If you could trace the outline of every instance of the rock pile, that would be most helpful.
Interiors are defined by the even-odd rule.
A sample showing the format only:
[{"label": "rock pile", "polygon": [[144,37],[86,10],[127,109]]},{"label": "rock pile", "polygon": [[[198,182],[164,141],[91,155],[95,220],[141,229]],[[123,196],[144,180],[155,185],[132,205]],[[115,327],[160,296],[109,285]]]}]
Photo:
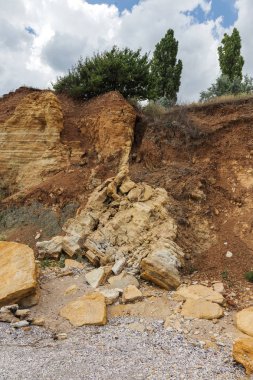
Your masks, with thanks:
[{"label": "rock pile", "polygon": [[57,236],[49,241],[38,242],[37,246],[40,257],[50,256],[54,257],[62,250],[71,257],[80,254],[85,257],[95,266],[101,266],[101,281],[103,282],[102,270],[110,265],[114,274],[120,273],[124,267],[133,274],[140,274],[142,278],[146,279],[166,289],[179,287],[180,281],[179,270],[183,264],[184,252],[175,242],[177,234],[177,226],[174,220],[170,215],[166,207],[170,202],[167,192],[161,188],[154,188],[144,183],[136,184],[127,177],[127,165],[123,166],[118,175],[114,178],[107,180],[93,192],[85,208],[73,219],[68,220],[63,229],[65,236]]}]

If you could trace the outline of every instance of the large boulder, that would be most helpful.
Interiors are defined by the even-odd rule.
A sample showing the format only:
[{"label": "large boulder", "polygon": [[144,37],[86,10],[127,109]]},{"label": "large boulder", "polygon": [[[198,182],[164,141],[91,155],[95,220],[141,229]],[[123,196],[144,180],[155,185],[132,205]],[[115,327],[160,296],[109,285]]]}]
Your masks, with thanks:
[{"label": "large boulder", "polygon": [[35,293],[37,284],[36,277],[36,265],[33,250],[27,246],[22,244],[11,242],[0,242],[0,306],[6,305],[12,303],[18,303],[23,299]]},{"label": "large boulder", "polygon": [[248,335],[253,337],[253,307],[249,307],[249,308],[244,309],[237,313],[235,318],[236,326],[239,330]]},{"label": "large boulder", "polygon": [[170,242],[170,244],[168,244],[163,247],[155,249],[146,258],[141,261],[141,277],[154,283],[163,288],[168,290],[172,288],[177,288],[181,283],[178,269],[180,268],[181,264],[179,257],[182,256],[183,258],[183,253],[180,247],[174,242]]},{"label": "large boulder", "polygon": [[253,372],[253,338],[240,338],[234,342],[233,347],[233,358],[238,362],[244,366],[246,371],[247,375],[251,375]]}]

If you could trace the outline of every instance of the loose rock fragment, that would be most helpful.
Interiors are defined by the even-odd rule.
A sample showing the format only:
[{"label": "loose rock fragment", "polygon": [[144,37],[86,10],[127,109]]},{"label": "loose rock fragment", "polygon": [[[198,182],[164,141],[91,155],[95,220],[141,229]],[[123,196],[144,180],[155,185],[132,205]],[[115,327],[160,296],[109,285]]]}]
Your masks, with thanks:
[{"label": "loose rock fragment", "polygon": [[95,269],[85,275],[85,278],[88,283],[94,288],[96,288],[99,286],[104,284],[111,273],[111,267],[109,266],[105,266],[107,267],[101,267],[97,269]]},{"label": "loose rock fragment", "polygon": [[29,322],[26,320],[21,320],[23,321],[16,322],[11,324],[12,327],[17,328],[21,328],[29,326]]},{"label": "loose rock fragment", "polygon": [[[176,257],[182,255],[183,257],[183,253],[180,247],[172,242],[165,247],[156,249],[144,259],[141,262],[141,277],[156,284],[161,287],[168,290],[172,288],[177,288],[181,283],[179,274],[178,269],[181,265],[180,260]],[[167,246],[170,245],[170,247]]]},{"label": "loose rock fragment", "polygon": [[17,322],[18,320],[19,322],[18,318],[16,318],[10,310],[5,311],[1,312],[0,313],[0,322],[13,323]]},{"label": "loose rock fragment", "polygon": [[120,294],[119,290],[115,289],[98,289],[97,291],[102,294],[105,298],[105,301],[107,305],[111,305],[112,304],[116,301],[118,300]]},{"label": "loose rock fragment", "polygon": [[131,302],[138,300],[141,300],[143,297],[143,295],[141,291],[134,285],[130,285],[125,288],[122,296],[122,300],[124,303]]},{"label": "loose rock fragment", "polygon": [[41,258],[41,259],[46,257],[58,259],[62,250],[63,237],[61,236],[56,236],[51,239],[52,240],[47,241],[37,242],[36,245],[37,248],[39,253],[39,258]]},{"label": "loose rock fragment", "polygon": [[137,279],[132,275],[125,272],[122,272],[120,275],[109,278],[108,282],[110,283],[110,288],[114,288],[123,289],[127,287],[129,285],[134,285],[137,287],[139,287],[139,283]]},{"label": "loose rock fragment", "polygon": [[68,268],[73,268],[80,269],[80,270],[84,269],[84,264],[81,263],[75,260],[69,259],[65,259],[65,267]]},{"label": "loose rock fragment", "polygon": [[199,299],[200,300],[189,299],[188,298],[184,304],[183,303],[181,314],[186,317],[190,317],[194,318],[211,320],[212,319],[221,318],[223,315],[223,309],[218,304],[211,302]]},{"label": "loose rock fragment", "polygon": [[124,267],[126,264],[126,259],[124,258],[120,258],[122,259],[117,260],[113,266],[112,268],[112,272],[116,275],[120,274],[124,268]]},{"label": "loose rock fragment", "polygon": [[105,298],[102,294],[96,293],[91,293],[93,294],[86,295],[77,299],[77,300],[71,302],[65,306],[60,310],[60,315],[65,318],[69,320],[71,324],[77,327],[85,325],[105,325],[107,322],[107,315]]},{"label": "loose rock fragment", "polygon": [[236,327],[244,333],[248,335],[253,337],[253,307],[249,307],[249,308],[244,309],[237,313],[235,318],[236,326]]},{"label": "loose rock fragment", "polygon": [[37,326],[44,326],[45,324],[45,318],[41,317],[39,317],[32,319],[32,320],[31,324]]},{"label": "loose rock fragment", "polygon": [[235,341],[233,345],[233,357],[234,359],[245,367],[247,375],[251,375],[253,372],[253,338],[241,338]]},{"label": "loose rock fragment", "polygon": [[214,283],[213,286],[214,291],[219,293],[223,293],[224,291],[224,284],[220,282],[216,283]]},{"label": "loose rock fragment", "polygon": [[174,298],[180,300],[185,300],[189,299],[198,300],[204,300],[216,303],[222,304],[224,301],[224,297],[218,292],[217,292],[210,288],[202,285],[191,285],[187,287],[185,287],[185,286],[178,289],[175,294]]},{"label": "loose rock fragment", "polygon": [[15,312],[15,316],[21,319],[24,319],[28,317],[30,313],[30,310],[28,309],[20,309]]}]

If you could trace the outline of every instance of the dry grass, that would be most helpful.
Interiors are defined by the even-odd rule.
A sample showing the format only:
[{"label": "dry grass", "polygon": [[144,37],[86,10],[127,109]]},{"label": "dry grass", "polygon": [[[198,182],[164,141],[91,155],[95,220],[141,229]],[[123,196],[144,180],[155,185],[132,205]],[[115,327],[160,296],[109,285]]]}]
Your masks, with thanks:
[{"label": "dry grass", "polygon": [[253,94],[249,94],[241,93],[243,94],[233,95],[225,95],[211,99],[211,100],[204,102],[194,102],[187,105],[183,105],[183,106],[190,107],[202,107],[206,105],[210,105],[222,103],[231,103],[237,101],[245,100],[249,100],[253,99]]}]

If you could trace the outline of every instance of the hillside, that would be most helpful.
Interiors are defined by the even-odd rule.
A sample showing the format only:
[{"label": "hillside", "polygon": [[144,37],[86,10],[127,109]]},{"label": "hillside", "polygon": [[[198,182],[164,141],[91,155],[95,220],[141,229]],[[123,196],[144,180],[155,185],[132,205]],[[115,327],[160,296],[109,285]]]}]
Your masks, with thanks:
[{"label": "hillside", "polygon": [[[85,103],[74,101],[64,96],[56,97],[50,93],[21,88],[15,92],[5,96],[0,101],[0,121],[8,138],[4,140],[2,131],[1,167],[2,179],[1,222],[0,233],[8,240],[17,240],[35,247],[34,237],[41,229],[41,240],[51,237],[59,233],[64,222],[75,214],[78,207],[84,207],[88,197],[94,188],[108,178],[116,175],[122,154],[133,138],[133,143],[129,159],[129,172],[131,179],[138,183],[144,182],[152,186],[166,188],[170,198],[167,208],[177,224],[176,242],[185,251],[187,260],[183,273],[206,280],[226,280],[237,292],[242,284],[246,285],[244,274],[253,268],[253,255],[252,217],[251,213],[253,184],[252,159],[253,155],[252,134],[253,99],[197,106],[177,107],[166,113],[142,114],[129,109],[127,115],[127,106],[118,94],[109,94]],[[52,111],[47,114],[41,100],[51,102]],[[132,139],[131,135],[135,117],[137,121]],[[228,250],[233,253],[232,259],[225,256]],[[115,128],[118,119],[119,128]],[[23,128],[22,142],[20,137]]]},{"label": "hillside", "polygon": [[[253,197],[253,130],[253,99],[249,98],[204,104],[175,107],[167,111],[158,107],[150,106],[143,110],[135,108],[116,92],[110,92],[86,102],[76,101],[56,93],[22,87],[0,99],[0,333],[7,354],[2,371],[7,377],[15,357],[29,357],[27,365],[14,369],[24,379],[32,378],[36,366],[47,375],[65,379],[69,370],[81,379],[85,370],[89,378],[106,378],[117,361],[118,379],[124,373],[127,379],[132,379],[139,371],[141,378],[180,378],[198,379],[241,379],[245,370],[234,361],[241,363],[249,374],[253,371],[252,358],[252,284],[246,280],[245,273],[253,269],[252,201]],[[19,354],[24,345],[27,349],[26,354]],[[31,350],[35,360],[30,360]]]}]

